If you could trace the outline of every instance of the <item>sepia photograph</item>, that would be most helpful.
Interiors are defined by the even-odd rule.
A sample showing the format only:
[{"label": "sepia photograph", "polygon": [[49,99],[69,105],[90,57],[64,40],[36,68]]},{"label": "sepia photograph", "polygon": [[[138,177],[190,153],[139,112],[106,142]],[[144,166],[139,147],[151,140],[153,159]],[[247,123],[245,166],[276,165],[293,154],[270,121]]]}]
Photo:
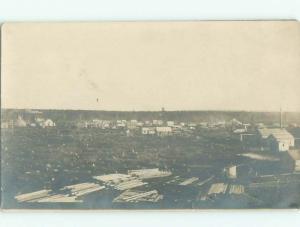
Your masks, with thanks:
[{"label": "sepia photograph", "polygon": [[147,210],[230,209],[300,209],[300,22],[293,20],[257,21],[177,21],[103,22],[27,22],[3,23],[1,30],[1,209]]}]

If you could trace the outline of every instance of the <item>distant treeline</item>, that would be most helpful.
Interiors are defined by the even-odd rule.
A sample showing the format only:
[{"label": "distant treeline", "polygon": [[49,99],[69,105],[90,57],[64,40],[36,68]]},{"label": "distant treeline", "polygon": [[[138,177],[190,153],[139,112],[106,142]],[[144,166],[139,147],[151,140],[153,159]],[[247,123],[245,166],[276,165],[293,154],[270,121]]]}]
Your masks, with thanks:
[{"label": "distant treeline", "polygon": [[[84,110],[35,110],[13,109],[1,109],[1,115],[2,121],[12,120],[15,119],[20,115],[26,120],[34,120],[35,117],[49,118],[58,123],[74,122],[75,121],[96,119],[111,120],[123,119],[128,120],[135,119],[141,121],[157,119],[184,122],[205,122],[228,121],[234,118],[245,123],[258,123],[260,122],[268,124],[275,123],[279,123],[280,119],[280,112],[259,112],[237,111],[106,111]],[[288,124],[295,123],[300,125],[300,112],[284,112],[282,115],[283,123]]]}]

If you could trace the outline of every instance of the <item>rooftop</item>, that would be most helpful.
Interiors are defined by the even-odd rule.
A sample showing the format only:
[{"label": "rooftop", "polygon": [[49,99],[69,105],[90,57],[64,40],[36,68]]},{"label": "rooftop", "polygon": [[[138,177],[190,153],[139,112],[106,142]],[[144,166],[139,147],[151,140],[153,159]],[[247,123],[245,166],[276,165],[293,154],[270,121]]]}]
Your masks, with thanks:
[{"label": "rooftop", "polygon": [[294,138],[292,134],[287,131],[286,129],[280,128],[261,128],[263,129],[258,129],[258,130],[260,134],[263,138],[266,138],[272,135],[275,139],[279,140],[288,139],[292,139]]}]

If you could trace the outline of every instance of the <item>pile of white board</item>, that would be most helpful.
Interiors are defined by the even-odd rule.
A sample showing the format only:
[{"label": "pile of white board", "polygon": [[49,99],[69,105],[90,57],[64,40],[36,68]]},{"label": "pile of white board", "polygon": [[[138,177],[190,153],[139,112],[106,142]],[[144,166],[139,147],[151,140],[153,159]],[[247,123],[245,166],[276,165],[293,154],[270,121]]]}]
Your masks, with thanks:
[{"label": "pile of white board", "polygon": [[95,176],[94,179],[101,181],[110,186],[111,186],[117,190],[126,190],[142,186],[147,184],[148,183],[144,182],[137,178],[129,175],[123,174],[109,174],[107,175]]},{"label": "pile of white board", "polygon": [[71,191],[71,195],[78,197],[89,194],[93,192],[99,191],[105,188],[105,186],[102,186],[98,184],[94,183],[82,183],[78,184],[66,186],[63,188],[62,188],[63,190],[68,189]]},{"label": "pile of white board", "polygon": [[[65,186],[61,188],[58,194],[54,193],[50,190],[42,190],[15,196],[15,199],[19,202],[51,202],[55,203],[74,202],[83,202],[77,197],[81,197],[91,193],[103,190],[107,186],[113,187],[115,189],[121,191],[126,191],[114,200],[119,201],[134,201],[132,202],[141,201],[156,201],[162,198],[162,195],[158,195],[158,191],[154,190],[146,192],[138,191],[130,191],[131,189],[143,186],[149,183],[142,181],[145,179],[149,179],[169,176],[173,174],[169,171],[162,171],[157,168],[153,169],[128,170],[128,174],[122,174],[116,173],[97,176],[92,177],[97,180],[102,182],[105,185],[101,185],[96,183],[82,183],[71,185]],[[190,178],[180,184],[187,185],[192,183],[199,178]]]},{"label": "pile of white board", "polygon": [[114,174],[110,174],[98,176],[94,176],[93,178],[95,179],[103,182],[110,185],[110,184],[113,185],[126,181],[133,179],[132,176],[125,174],[120,174],[116,173]]},{"label": "pile of white board", "polygon": [[179,181],[180,183],[183,179],[178,176],[175,176],[170,179],[171,180],[166,181],[166,184],[179,184]]},{"label": "pile of white board", "polygon": [[141,179],[149,179],[153,178],[164,177],[172,175],[173,174],[169,171],[162,171],[157,168],[153,169],[147,169],[133,170],[129,170],[128,173],[129,175],[140,178]]},{"label": "pile of white board", "polygon": [[29,193],[21,194],[22,195],[15,196],[15,199],[19,202],[28,202],[38,199],[48,196],[51,191],[52,190],[47,190],[43,189],[45,190],[41,190]]},{"label": "pile of white board", "polygon": [[214,198],[218,195],[245,195],[245,188],[243,185],[237,184],[216,183],[215,183],[211,185],[206,195],[205,195],[201,197],[201,200],[210,200]]},{"label": "pile of white board", "polygon": [[146,191],[128,190],[127,190],[113,200],[113,202],[156,202],[162,199],[163,197],[163,196],[159,194],[157,190]]},{"label": "pile of white board", "polygon": [[44,190],[37,191],[29,193],[23,194],[14,197],[19,202],[39,202],[37,203],[44,202],[81,202],[80,200],[76,200],[76,197],[67,195],[59,194],[50,194],[51,190]]},{"label": "pile of white board", "polygon": [[48,203],[69,203],[78,202],[82,202],[82,200],[77,200],[77,197],[75,196],[71,196],[63,194],[53,194],[55,195],[50,195],[46,197],[45,197],[35,200],[29,202]]},{"label": "pile of white board", "polygon": [[230,185],[229,190],[229,194],[243,194],[245,190],[243,185]]},{"label": "pile of white board", "polygon": [[135,180],[131,180],[123,182],[119,184],[115,185],[115,189],[120,190],[126,190],[142,186],[147,184],[147,183],[142,181],[138,179],[133,179]]},{"label": "pile of white board", "polygon": [[208,192],[208,195],[215,194],[221,194],[219,193],[225,194],[227,190],[228,186],[228,184],[220,183],[214,183],[216,184],[212,184]]},{"label": "pile of white board", "polygon": [[196,177],[192,177],[190,178],[185,180],[178,185],[184,186],[189,185],[199,180],[200,179]]},{"label": "pile of white board", "polygon": [[81,184],[77,184],[66,186],[61,189],[59,194],[55,194],[50,190],[46,190],[46,189],[29,193],[19,195],[15,196],[15,199],[19,202],[26,202],[49,203],[47,202],[56,203],[64,203],[77,202],[81,202],[83,201],[77,198],[91,193],[94,192],[99,191],[105,188],[106,187],[95,183],[79,183]]}]

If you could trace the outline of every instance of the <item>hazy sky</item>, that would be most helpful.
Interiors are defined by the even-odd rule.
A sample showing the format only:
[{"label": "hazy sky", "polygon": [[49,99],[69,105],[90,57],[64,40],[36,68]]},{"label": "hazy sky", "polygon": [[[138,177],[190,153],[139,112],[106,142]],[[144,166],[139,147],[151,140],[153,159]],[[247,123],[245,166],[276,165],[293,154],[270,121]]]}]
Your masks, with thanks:
[{"label": "hazy sky", "polygon": [[144,22],[70,23],[15,23],[7,24],[2,27],[2,108],[90,109],[109,110],[160,110],[162,106],[167,110],[279,110],[280,106],[287,111],[300,111],[300,26],[298,22],[220,22]]}]

